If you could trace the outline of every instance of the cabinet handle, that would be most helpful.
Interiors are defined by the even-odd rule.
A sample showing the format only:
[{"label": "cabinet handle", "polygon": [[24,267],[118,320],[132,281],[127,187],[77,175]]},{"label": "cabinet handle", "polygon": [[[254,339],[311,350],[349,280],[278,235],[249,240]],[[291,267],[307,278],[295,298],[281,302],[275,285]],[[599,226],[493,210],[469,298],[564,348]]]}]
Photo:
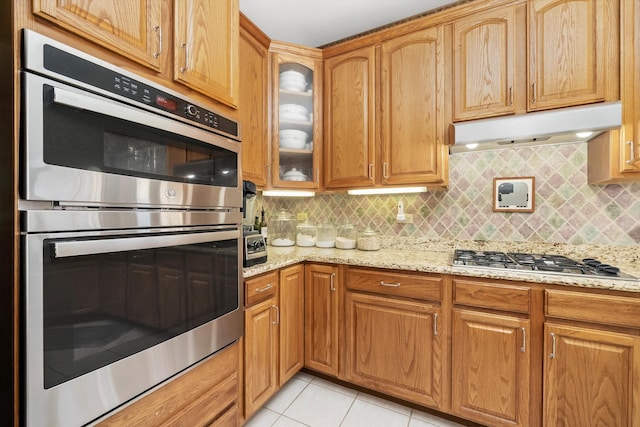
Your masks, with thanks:
[{"label": "cabinet handle", "polygon": [[512,106],[513,104],[513,88],[511,87],[509,87],[509,105]]},{"label": "cabinet handle", "polygon": [[556,337],[554,333],[550,333],[550,335],[552,342],[552,350],[549,356],[550,359],[554,359],[556,356]]},{"label": "cabinet handle", "polygon": [[189,56],[189,51],[188,47],[186,43],[181,43],[180,47],[185,50],[185,60],[184,67],[180,67],[180,72],[183,73],[188,70]]},{"label": "cabinet handle", "polygon": [[527,352],[526,351],[526,329],[523,327],[520,328],[520,329],[522,333],[522,345],[520,351],[523,353]]},{"label": "cabinet handle", "polygon": [[390,283],[384,282],[382,279],[380,282],[380,286],[393,287],[400,287],[400,282]]},{"label": "cabinet handle", "polygon": [[271,323],[274,325],[276,325],[280,323],[280,311],[279,306],[273,305],[271,308],[276,310],[276,321]]},{"label": "cabinet handle", "polygon": [[371,162],[368,167],[368,177],[369,179],[373,179],[373,166],[374,166]]},{"label": "cabinet handle", "polygon": [[273,287],[272,284],[268,283],[264,288],[256,288],[255,292],[260,293],[264,292],[272,288]]},{"label": "cabinet handle", "polygon": [[534,104],[536,103],[536,82],[532,83],[532,94],[531,103]]},{"label": "cabinet handle", "polygon": [[330,277],[330,291],[335,292],[336,290],[334,283],[335,275],[335,273],[332,273]]},{"label": "cabinet handle", "polygon": [[383,164],[383,176],[386,180],[387,179],[389,178],[388,171],[388,164],[389,163],[385,162]]},{"label": "cabinet handle", "polygon": [[635,152],[635,146],[633,141],[627,141],[626,144],[629,145],[630,154],[629,159],[626,160],[626,164],[633,164],[636,160],[634,150]]},{"label": "cabinet handle", "polygon": [[157,58],[161,55],[162,51],[162,31],[161,26],[157,25],[153,27],[153,31],[157,32],[158,36],[158,51],[154,53],[153,54],[153,58]]},{"label": "cabinet handle", "polygon": [[437,336],[438,334],[438,329],[437,325],[438,315],[437,313],[433,313],[433,332],[434,336]]}]

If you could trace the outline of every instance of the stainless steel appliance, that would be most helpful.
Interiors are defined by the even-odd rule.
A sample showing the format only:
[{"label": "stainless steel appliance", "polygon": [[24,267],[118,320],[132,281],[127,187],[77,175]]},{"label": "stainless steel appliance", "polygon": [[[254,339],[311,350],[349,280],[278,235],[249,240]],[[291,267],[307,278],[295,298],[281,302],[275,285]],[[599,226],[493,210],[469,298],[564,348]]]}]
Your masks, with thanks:
[{"label": "stainless steel appliance", "polygon": [[455,249],[452,263],[454,267],[466,267],[498,269],[498,270],[511,269],[527,271],[538,273],[586,277],[598,277],[614,279],[639,280],[637,278],[621,271],[618,267],[603,263],[593,258],[586,258],[579,262],[561,255],[520,253],[515,252],[483,251]]},{"label": "stainless steel appliance", "polygon": [[239,125],[165,88],[31,31],[24,32],[23,107],[23,135],[20,191],[23,303],[24,421],[29,426],[70,426],[87,424],[238,339],[243,334],[242,254],[242,195],[239,166]]},{"label": "stainless steel appliance", "polygon": [[247,267],[266,262],[267,260],[267,254],[266,243],[264,237],[259,230],[254,230],[254,223],[255,201],[257,194],[256,186],[253,182],[244,180],[243,183],[243,238],[244,242],[243,255],[243,266]]}]

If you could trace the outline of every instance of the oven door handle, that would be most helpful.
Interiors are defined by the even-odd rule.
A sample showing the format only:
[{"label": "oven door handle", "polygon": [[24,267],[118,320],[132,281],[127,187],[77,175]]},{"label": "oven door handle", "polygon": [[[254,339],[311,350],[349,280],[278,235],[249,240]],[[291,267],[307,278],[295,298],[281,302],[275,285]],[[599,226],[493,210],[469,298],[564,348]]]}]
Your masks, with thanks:
[{"label": "oven door handle", "polygon": [[53,87],[53,103],[63,105],[96,113],[120,119],[124,119],[131,121],[145,123],[149,122],[150,115],[137,109],[128,107],[122,104],[105,100],[107,98],[100,98],[69,91],[59,87]]},{"label": "oven door handle", "polygon": [[60,258],[87,255],[118,252],[176,246],[236,239],[240,238],[240,231],[236,230],[228,231],[207,232],[173,235],[158,235],[142,237],[133,237],[86,240],[76,240],[60,241],[52,243],[52,258]]}]

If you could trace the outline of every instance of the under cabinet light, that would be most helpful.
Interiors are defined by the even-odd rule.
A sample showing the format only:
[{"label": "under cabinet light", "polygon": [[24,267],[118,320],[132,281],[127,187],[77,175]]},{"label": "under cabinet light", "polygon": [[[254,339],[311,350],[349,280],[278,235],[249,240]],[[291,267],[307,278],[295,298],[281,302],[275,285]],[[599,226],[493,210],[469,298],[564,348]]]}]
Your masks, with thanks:
[{"label": "under cabinet light", "polygon": [[423,186],[421,187],[403,187],[383,188],[379,188],[357,189],[348,190],[347,193],[351,195],[370,195],[391,194],[414,193],[427,192],[427,186]]},{"label": "under cabinet light", "polygon": [[314,197],[316,192],[312,191],[292,190],[265,190],[261,192],[263,196],[272,197]]}]

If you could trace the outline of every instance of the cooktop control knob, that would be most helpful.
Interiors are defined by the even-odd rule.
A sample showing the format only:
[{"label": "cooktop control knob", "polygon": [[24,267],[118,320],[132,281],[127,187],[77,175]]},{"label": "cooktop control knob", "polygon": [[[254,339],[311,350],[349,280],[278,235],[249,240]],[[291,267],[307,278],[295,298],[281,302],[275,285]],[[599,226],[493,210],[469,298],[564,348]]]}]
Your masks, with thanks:
[{"label": "cooktop control knob", "polygon": [[186,108],[186,112],[190,115],[193,116],[197,115],[199,113],[198,109],[195,105],[191,104],[188,104]]}]

